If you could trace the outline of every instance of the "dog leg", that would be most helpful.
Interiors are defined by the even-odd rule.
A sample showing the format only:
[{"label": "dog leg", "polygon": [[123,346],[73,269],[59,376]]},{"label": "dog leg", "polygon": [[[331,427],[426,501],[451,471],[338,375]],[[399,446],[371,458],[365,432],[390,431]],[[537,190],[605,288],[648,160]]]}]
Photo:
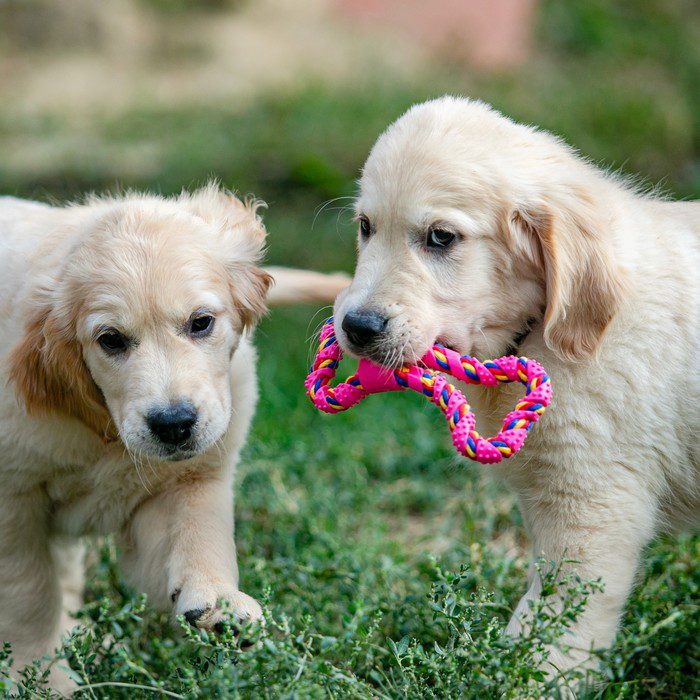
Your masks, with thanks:
[{"label": "dog leg", "polygon": [[[571,490],[541,487],[521,494],[521,508],[533,541],[533,553],[552,561],[573,560],[577,562],[564,566],[561,572],[574,571],[583,579],[601,579],[605,590],[592,594],[584,611],[573,625],[563,642],[572,649],[567,652],[551,648],[548,661],[553,673],[580,665],[592,665],[590,649],[608,647],[613,641],[624,605],[630,592],[643,548],[653,534],[655,507],[649,500],[648,493],[636,487],[630,478],[627,488],[616,487],[611,479],[602,489],[582,495],[581,489]],[[538,572],[531,566],[528,590],[519,603],[507,628],[507,633],[516,634],[527,628],[530,601],[540,596],[542,588]],[[562,602],[560,594],[555,593],[551,601],[555,608]],[[620,467],[611,465],[610,470]]]},{"label": "dog leg", "polygon": [[[47,522],[48,504],[46,495],[38,490],[26,493],[5,495],[0,512],[0,619],[0,640],[12,643],[14,663],[13,668],[18,671],[31,662],[53,651],[60,643],[62,596],[57,569],[52,555]],[[68,679],[54,664],[50,679],[54,690],[67,690],[70,686]]]},{"label": "dog leg", "polygon": [[519,601],[510,619],[505,631],[507,635],[514,636],[519,635],[525,628],[530,608],[530,602],[539,598],[542,590],[542,581],[533,563],[529,566],[528,579],[528,588],[526,592]]},{"label": "dog leg", "polygon": [[131,523],[128,538],[130,542],[125,560],[135,586],[147,592],[155,604],[163,608],[172,606],[175,615],[183,615],[192,624],[203,629],[213,629],[224,617],[220,603],[224,601],[233,617],[240,620],[251,620],[261,617],[261,608],[255,600],[238,589],[238,574],[233,536],[233,524],[231,479],[221,477],[183,483],[168,492],[150,500],[139,509]]},{"label": "dog leg", "polygon": [[52,551],[62,593],[62,611],[60,625],[62,632],[69,632],[77,623],[74,615],[83,606],[83,595],[85,575],[84,568],[85,544],[79,540],[68,540],[60,539],[52,542]]}]

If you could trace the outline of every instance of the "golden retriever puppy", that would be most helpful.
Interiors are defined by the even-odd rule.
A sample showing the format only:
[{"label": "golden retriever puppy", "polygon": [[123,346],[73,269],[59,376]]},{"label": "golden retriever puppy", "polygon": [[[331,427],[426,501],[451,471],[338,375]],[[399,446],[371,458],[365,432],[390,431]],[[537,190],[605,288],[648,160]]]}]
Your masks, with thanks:
[{"label": "golden retriever puppy", "polygon": [[[250,331],[264,309],[272,275],[257,266],[266,237],[254,203],[246,204],[213,186],[171,199],[134,194],[59,208],[11,198],[0,198],[0,348],[2,375],[0,397],[0,472],[4,492],[0,507],[0,640],[12,642],[17,666],[53,649],[69,622],[66,611],[79,607],[82,583],[81,552],[76,539],[84,535],[118,533],[124,549],[124,568],[133,587],[148,594],[152,605],[172,610],[200,628],[212,629],[222,617],[221,600],[239,620],[259,617],[259,603],[239,589],[233,530],[232,485],[235,464],[247,433],[256,402],[255,356]],[[277,269],[279,301],[331,299],[345,283],[342,277]],[[53,686],[65,688],[65,679],[55,676]]]},{"label": "golden retriever puppy", "polygon": [[[519,456],[493,469],[515,490],[535,556],[576,559],[575,569],[585,578],[602,578],[605,592],[594,595],[570,634],[571,653],[552,652],[550,661],[561,669],[586,661],[590,648],[611,644],[645,544],[660,530],[697,520],[700,405],[700,203],[666,201],[641,194],[618,177],[600,171],[551,134],[512,122],[483,103],[447,97],[412,108],[378,138],[363,169],[356,209],[359,225],[359,254],[354,282],[335,302],[336,335],[346,351],[393,366],[415,361],[437,340],[465,354],[488,358],[516,352],[540,360],[551,375],[555,401]],[[521,390],[511,385],[488,395],[469,389],[480,415],[495,418],[483,431],[494,434]],[[526,622],[529,601],[540,595],[540,579],[531,568],[528,588],[507,629],[516,634]]]}]

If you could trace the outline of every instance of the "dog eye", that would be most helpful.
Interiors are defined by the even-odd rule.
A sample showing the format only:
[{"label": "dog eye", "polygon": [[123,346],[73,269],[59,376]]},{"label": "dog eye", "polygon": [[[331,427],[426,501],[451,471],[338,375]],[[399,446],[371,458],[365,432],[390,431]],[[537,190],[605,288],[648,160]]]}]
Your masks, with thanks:
[{"label": "dog eye", "polygon": [[189,330],[189,334],[194,337],[204,337],[210,334],[213,329],[214,321],[214,317],[210,315],[201,315],[191,319]]},{"label": "dog eye", "polygon": [[426,245],[431,248],[446,248],[452,244],[456,237],[456,235],[450,231],[436,228],[429,230],[427,238]]},{"label": "dog eye", "polygon": [[360,234],[363,239],[369,238],[371,234],[371,226],[369,220],[365,217],[361,217],[359,221],[359,228]]},{"label": "dog eye", "polygon": [[97,339],[97,341],[103,350],[108,354],[117,354],[125,352],[128,348],[129,344],[128,338],[121,333],[113,329],[111,329],[102,333]]}]

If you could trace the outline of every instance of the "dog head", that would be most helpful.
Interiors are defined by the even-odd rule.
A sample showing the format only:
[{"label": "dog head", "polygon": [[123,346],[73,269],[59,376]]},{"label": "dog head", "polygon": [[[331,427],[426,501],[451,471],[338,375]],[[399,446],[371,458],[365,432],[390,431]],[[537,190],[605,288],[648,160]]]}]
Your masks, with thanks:
[{"label": "dog head", "polygon": [[620,275],[614,260],[608,231],[612,209],[606,206],[612,184],[552,135],[512,122],[484,104],[463,99],[445,98],[411,108],[378,139],[363,169],[356,209],[359,224],[357,269],[352,285],[337,298],[335,312],[337,339],[346,350],[392,367],[415,361],[437,340],[460,351],[487,357],[501,355],[532,318],[540,321],[546,343],[563,358],[578,359],[594,353],[617,307],[621,292]]},{"label": "dog head", "polygon": [[25,334],[10,356],[10,375],[30,413],[60,412],[78,419],[107,439],[120,438],[131,453],[163,459],[186,459],[202,452],[223,436],[231,417],[230,361],[245,330],[262,314],[270,277],[256,266],[264,246],[265,234],[254,204],[246,204],[211,185],[195,193],[171,200],[131,195],[123,199],[98,200],[86,206],[91,215],[71,232],[71,246],[59,271],[36,294]]}]

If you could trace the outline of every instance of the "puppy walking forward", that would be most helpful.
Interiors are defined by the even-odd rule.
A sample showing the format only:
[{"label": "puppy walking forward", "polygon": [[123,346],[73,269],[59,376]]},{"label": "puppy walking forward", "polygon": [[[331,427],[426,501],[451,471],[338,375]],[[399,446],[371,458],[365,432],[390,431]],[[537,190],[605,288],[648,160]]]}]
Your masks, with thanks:
[{"label": "puppy walking forward", "polygon": [[[266,234],[254,208],[212,186],[172,199],[134,195],[61,208],[9,198],[0,199],[0,476],[4,488],[0,509],[0,641],[12,642],[16,668],[54,649],[70,622],[68,611],[79,608],[82,585],[82,552],[77,540],[81,535],[117,533],[124,550],[123,567],[136,590],[147,592],[151,604],[184,615],[191,623],[210,630],[222,617],[218,602],[223,599],[237,619],[252,619],[261,615],[258,603],[239,589],[233,530],[232,485],[234,470],[256,403],[255,354],[249,333],[265,307],[272,274],[258,267]],[[272,301],[330,300],[345,283],[343,277],[274,268],[281,281]],[[69,686],[56,669],[51,684],[58,690]]]},{"label": "puppy walking forward", "polygon": [[[584,578],[602,578],[605,592],[594,595],[570,634],[571,654],[552,651],[550,662],[562,669],[587,661],[591,647],[611,644],[644,547],[657,532],[698,522],[700,446],[700,203],[672,202],[641,194],[622,180],[597,169],[552,135],[512,122],[484,104],[463,99],[444,98],[412,108],[379,137],[364,167],[356,207],[359,224],[359,255],[354,282],[335,302],[336,337],[345,350],[394,367],[416,361],[436,340],[462,353],[489,358],[516,352],[540,361],[548,370],[555,390],[552,406],[520,455],[494,469],[515,490],[535,556],[577,559],[576,569]],[[477,415],[503,416],[517,396],[513,386],[489,396],[470,390]],[[540,596],[540,579],[531,568],[528,588],[507,629],[515,634],[527,623],[528,601]],[[480,426],[491,435],[498,427]]]}]

